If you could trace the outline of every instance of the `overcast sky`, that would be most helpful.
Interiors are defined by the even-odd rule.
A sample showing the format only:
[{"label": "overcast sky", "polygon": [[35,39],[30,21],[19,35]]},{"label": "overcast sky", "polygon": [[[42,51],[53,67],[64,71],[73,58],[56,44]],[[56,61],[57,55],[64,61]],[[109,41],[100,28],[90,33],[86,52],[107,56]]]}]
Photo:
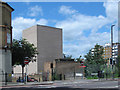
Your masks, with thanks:
[{"label": "overcast sky", "polygon": [[13,37],[13,38],[18,39],[22,38],[22,30],[37,24],[50,26],[60,28],[64,29],[63,30],[63,52],[68,55],[72,55],[74,57],[79,57],[80,55],[84,56],[89,50],[91,48],[97,43],[101,45],[103,45],[106,43],[110,43],[110,28],[112,24],[113,24],[117,25],[114,28],[114,42],[117,42],[117,30],[118,8],[118,4],[115,2],[43,2],[45,3],[39,2],[9,2],[9,3],[15,10],[12,14]]}]

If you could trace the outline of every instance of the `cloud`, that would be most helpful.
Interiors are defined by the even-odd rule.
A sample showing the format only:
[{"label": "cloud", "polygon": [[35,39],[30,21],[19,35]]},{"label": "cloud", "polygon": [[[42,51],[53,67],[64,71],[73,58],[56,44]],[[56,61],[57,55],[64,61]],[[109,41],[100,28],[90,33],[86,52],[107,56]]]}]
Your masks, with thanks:
[{"label": "cloud", "polygon": [[[118,19],[117,12],[117,3],[105,2],[103,5],[104,9],[105,7],[106,16],[101,15],[97,16],[92,16],[84,15],[75,10],[68,6],[61,6],[59,12],[59,13],[67,15],[71,15],[66,19],[62,21],[58,21],[56,24],[56,28],[57,27],[63,28],[64,46],[64,53],[68,54],[69,55],[73,55],[75,57],[79,57],[79,55],[83,55],[83,56],[87,53],[90,48],[95,47],[93,46],[97,43],[101,45],[104,45],[106,43],[110,43],[110,32],[105,32],[104,29],[101,33],[100,31],[102,28],[105,29],[105,26],[110,26],[110,24],[117,23],[117,17]],[[114,30],[114,41],[117,41],[116,34],[117,36],[117,30]],[[86,34],[85,32],[90,32]],[[109,29],[110,31],[110,28]],[[67,43],[68,42],[70,43]]]},{"label": "cloud", "polygon": [[66,14],[72,14],[77,13],[77,11],[73,9],[72,10],[70,6],[61,6],[59,10],[59,13],[64,14],[68,15]]},{"label": "cloud", "polygon": [[22,38],[22,31],[25,29],[37,24],[44,25],[45,25],[49,22],[47,20],[42,18],[38,20],[34,19],[21,17],[18,17],[13,20],[12,21],[13,26],[12,24],[13,28],[13,38],[18,39]]},{"label": "cloud", "polygon": [[[84,56],[88,51],[91,48],[97,43],[101,45],[103,45],[110,42],[110,32],[105,32],[104,30],[101,32],[100,30],[102,29],[107,29],[105,28],[102,28],[108,26],[109,28],[107,28],[110,31],[110,24],[114,24],[114,22],[117,26],[117,18],[118,20],[117,11],[117,3],[104,2],[103,6],[105,9],[106,16],[101,15],[97,16],[92,16],[84,15],[80,13],[76,10],[74,9],[70,6],[61,6],[58,11],[59,13],[67,16],[67,18],[61,21],[59,21],[55,20],[56,25],[54,26],[57,27],[63,28],[63,45],[64,53],[69,55],[73,55],[75,57],[79,57],[79,55],[80,55]],[[38,20],[34,19],[21,17],[17,17],[12,21],[13,25],[13,38],[19,39],[22,35],[22,30],[23,30],[32,26],[36,24],[48,25],[48,20],[42,18]],[[29,9],[30,10],[29,14],[30,16],[34,16],[43,15],[42,8],[38,6],[34,6]],[[117,33],[117,29],[115,25],[114,36],[118,36]],[[118,41],[117,40],[117,37],[114,37],[114,42]]]},{"label": "cloud", "polygon": [[89,50],[91,49],[89,48],[93,48],[95,44],[96,46],[97,43],[104,46],[104,44],[109,42],[110,40],[110,36],[109,38],[110,34],[109,32],[104,32],[102,33],[92,33],[87,37],[83,36],[79,37],[82,39],[80,40],[75,40],[75,42],[71,41],[71,42],[67,44],[68,43],[64,43],[64,53],[68,55],[73,55],[75,57],[79,57],[80,55],[84,56],[88,51]]},{"label": "cloud", "polygon": [[36,22],[36,23],[41,25],[45,25],[49,22],[45,19],[41,19]]},{"label": "cloud", "polygon": [[65,40],[73,40],[77,38],[75,37],[79,37],[84,34],[82,33],[85,31],[91,30],[91,32],[95,32],[103,26],[107,24],[108,24],[108,22],[110,23],[111,21],[102,16],[97,16],[99,17],[93,16],[87,16],[79,14],[80,15],[76,14],[78,15],[73,15],[71,19],[71,17],[65,20],[58,22],[57,21],[56,27],[58,27],[63,28],[63,29]]},{"label": "cloud", "polygon": [[42,7],[35,5],[37,6],[30,7],[29,10],[28,15],[32,17],[34,17],[40,15],[42,16],[43,14]]},{"label": "cloud", "polygon": [[113,2],[107,1],[109,2],[104,2],[104,4],[103,5],[106,10],[106,12],[107,18],[115,20],[116,19],[117,21],[118,17],[118,2]]}]

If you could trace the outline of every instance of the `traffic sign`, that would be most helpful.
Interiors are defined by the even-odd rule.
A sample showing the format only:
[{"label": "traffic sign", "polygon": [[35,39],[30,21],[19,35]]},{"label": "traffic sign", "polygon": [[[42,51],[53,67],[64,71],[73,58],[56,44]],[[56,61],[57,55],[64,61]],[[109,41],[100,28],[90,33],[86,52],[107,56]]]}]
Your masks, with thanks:
[{"label": "traffic sign", "polygon": [[78,66],[81,67],[87,67],[85,66]]},{"label": "traffic sign", "polygon": [[28,64],[29,62],[29,60],[25,59],[24,62],[24,64]]},{"label": "traffic sign", "polygon": [[84,64],[83,60],[82,62],[81,60],[81,66],[85,65]]}]

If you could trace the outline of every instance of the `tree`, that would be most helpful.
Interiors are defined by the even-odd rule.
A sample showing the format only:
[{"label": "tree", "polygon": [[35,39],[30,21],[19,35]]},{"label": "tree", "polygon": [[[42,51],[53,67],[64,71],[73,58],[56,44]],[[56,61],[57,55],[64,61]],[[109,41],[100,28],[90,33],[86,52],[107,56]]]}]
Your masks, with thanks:
[{"label": "tree", "polygon": [[12,45],[12,66],[17,65],[21,65],[22,67],[22,78],[24,78],[24,68],[25,66],[24,61],[27,56],[29,60],[29,62],[33,61],[32,62],[36,61],[36,56],[38,53],[37,48],[33,45],[35,44],[32,44],[27,41],[25,40],[27,39],[15,40],[14,38]]},{"label": "tree", "polygon": [[76,58],[77,61],[80,62],[82,61],[81,57],[82,57],[80,54],[79,58]]},{"label": "tree", "polygon": [[103,58],[103,52],[104,54],[103,49],[104,49],[103,46],[101,46],[97,44],[96,44],[94,48],[90,49],[88,53],[86,53],[88,54],[84,56],[86,60],[85,61],[85,65],[87,66],[86,70],[87,68],[86,72],[89,73],[95,72],[96,73],[99,71],[101,71],[101,66],[105,64],[105,60]]},{"label": "tree", "polygon": [[120,77],[120,56],[118,54],[117,62],[116,66],[118,70],[118,77]]},{"label": "tree", "polygon": [[66,57],[66,54],[64,54],[64,58],[67,59],[72,59],[72,55],[67,55]]}]

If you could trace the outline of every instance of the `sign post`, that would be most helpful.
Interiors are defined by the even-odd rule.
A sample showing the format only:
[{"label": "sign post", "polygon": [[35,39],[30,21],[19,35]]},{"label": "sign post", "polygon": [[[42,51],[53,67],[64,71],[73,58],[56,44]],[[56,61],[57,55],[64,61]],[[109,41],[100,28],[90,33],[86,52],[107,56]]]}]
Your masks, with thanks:
[{"label": "sign post", "polygon": [[26,84],[27,82],[27,65],[29,62],[30,61],[26,59],[25,58],[24,63],[26,66]]},{"label": "sign post", "polygon": [[82,70],[82,79],[84,79],[84,68],[87,66],[84,66],[84,62],[83,61],[79,62],[81,63],[81,66],[79,66]]}]

